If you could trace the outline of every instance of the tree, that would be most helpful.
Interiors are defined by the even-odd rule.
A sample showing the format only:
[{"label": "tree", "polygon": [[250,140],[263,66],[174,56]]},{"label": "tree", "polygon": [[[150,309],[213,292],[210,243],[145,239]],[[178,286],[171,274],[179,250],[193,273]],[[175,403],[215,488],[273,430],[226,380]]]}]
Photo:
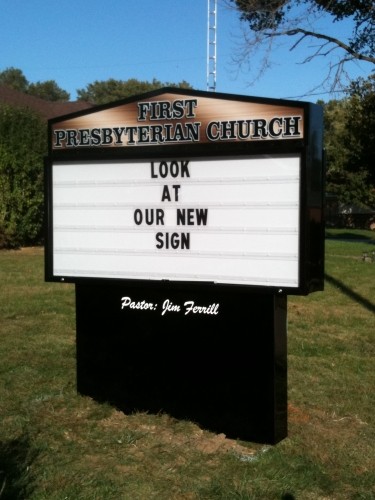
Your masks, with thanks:
[{"label": "tree", "polygon": [[348,91],[348,96],[340,101],[331,101],[327,103],[320,103],[324,106],[325,130],[325,144],[327,164],[327,191],[336,195],[340,203],[347,205],[353,205],[364,208],[375,206],[375,173],[374,169],[375,157],[374,149],[375,137],[375,74],[366,80],[360,79],[352,83]]},{"label": "tree", "polygon": [[353,82],[348,89],[349,96],[347,115],[347,134],[344,138],[345,144],[349,152],[349,163],[352,169],[359,172],[366,172],[368,176],[368,180],[374,187],[375,183],[375,152],[374,148],[375,142],[375,74],[365,80],[361,78]]},{"label": "tree", "polygon": [[43,159],[46,152],[46,125],[38,115],[29,110],[20,108],[13,108],[7,105],[0,105],[0,246],[12,247],[20,245],[35,244],[40,243],[42,239],[43,221]]},{"label": "tree", "polygon": [[96,81],[93,83],[87,85],[85,89],[77,89],[77,95],[79,100],[83,100],[95,104],[103,104],[150,91],[163,87],[175,87],[189,89],[193,88],[187,82],[183,81],[177,84],[167,83],[163,83],[156,79],[153,79],[152,82],[142,81],[135,79],[130,79],[125,81],[121,80],[110,79],[105,81]]},{"label": "tree", "polygon": [[28,82],[26,78],[21,70],[16,68],[10,67],[1,72],[0,73],[0,85],[6,85],[14,89],[22,92],[26,92],[28,87]]},{"label": "tree", "polygon": [[38,97],[48,101],[57,101],[62,102],[69,101],[70,97],[69,93],[59,87],[54,80],[48,80],[43,82],[31,83],[29,82],[23,73],[22,70],[11,67],[6,69],[0,73],[0,85],[5,85],[21,92]]},{"label": "tree", "polygon": [[64,90],[60,88],[54,80],[48,80],[43,82],[30,83],[27,90],[27,94],[36,96],[48,101],[59,102],[65,102],[70,100],[70,94]]},{"label": "tree", "polygon": [[348,161],[348,151],[342,138],[346,135],[347,125],[348,99],[343,99],[341,100],[332,100],[326,103],[322,101],[317,102],[324,108],[324,144],[326,157],[327,171],[327,176],[330,178],[334,178],[342,172],[346,168]]},{"label": "tree", "polygon": [[[288,40],[291,51],[306,42],[312,42],[308,47],[309,53],[302,62],[307,63],[314,59],[323,57],[327,59],[327,71],[319,87],[327,84],[332,92],[342,87],[345,74],[345,69],[350,61],[366,61],[371,65],[375,65],[375,38],[374,34],[375,18],[375,11],[372,0],[344,0],[338,1],[325,0],[228,0],[238,8],[241,18],[249,28],[250,32],[245,34],[244,48],[237,62],[250,64],[252,57],[261,52],[263,57],[257,76],[261,75],[272,63],[271,59],[273,50],[283,41]],[[353,31],[347,40],[344,36],[340,39],[314,29],[322,15],[330,15],[333,23],[349,19],[353,20]]]}]

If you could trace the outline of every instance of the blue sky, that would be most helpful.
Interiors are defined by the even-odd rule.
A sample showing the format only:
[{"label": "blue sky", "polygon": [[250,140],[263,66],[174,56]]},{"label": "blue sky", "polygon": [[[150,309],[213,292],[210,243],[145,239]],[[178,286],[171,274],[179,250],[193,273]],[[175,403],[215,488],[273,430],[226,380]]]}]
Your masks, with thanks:
[{"label": "blue sky", "polygon": [[[206,90],[207,30],[207,0],[49,0],[0,0],[0,72],[9,67],[21,68],[29,82],[55,80],[59,86],[70,93],[73,101],[76,97],[76,89],[80,89],[97,80],[136,78],[149,81],[155,78],[163,82],[179,82],[186,79],[195,89]],[[275,52],[273,59],[276,64],[253,85],[248,86],[254,75],[239,69],[233,61],[241,42],[241,28],[237,13],[228,9],[219,0],[217,34],[217,91],[246,95],[281,98],[292,98],[306,94],[320,82],[326,63],[323,58],[313,63],[303,65],[297,64],[307,55],[307,47],[301,46],[296,53],[291,53],[286,49]],[[333,24],[323,18],[322,23],[329,33],[343,38],[350,33],[348,23]],[[371,68],[368,64],[350,66],[350,77],[367,77]],[[321,97],[327,100],[338,96],[322,94],[300,99],[314,102]]]}]

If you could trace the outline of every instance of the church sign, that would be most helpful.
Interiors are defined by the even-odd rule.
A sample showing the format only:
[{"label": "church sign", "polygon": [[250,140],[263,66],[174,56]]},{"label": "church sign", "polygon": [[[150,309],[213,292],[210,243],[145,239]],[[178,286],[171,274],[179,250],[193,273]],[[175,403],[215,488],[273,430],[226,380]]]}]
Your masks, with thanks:
[{"label": "church sign", "polygon": [[165,412],[175,417],[191,420],[206,428],[237,438],[274,444],[287,436],[287,294],[305,294],[324,289],[324,256],[322,110],[315,104],[169,88],[165,88],[49,121],[49,152],[45,167],[46,233],[45,272],[47,281],[75,283],[76,300],[77,352],[77,390],[82,394],[108,402],[125,411]]},{"label": "church sign", "polygon": [[51,188],[48,192],[48,276],[52,280],[77,282],[80,278],[188,282],[274,288],[305,294],[322,286],[322,246],[315,236],[322,226],[322,174],[315,164],[321,161],[321,132],[314,128],[321,109],[311,104],[171,89],[163,90],[135,98],[50,121],[50,152],[46,175]]}]

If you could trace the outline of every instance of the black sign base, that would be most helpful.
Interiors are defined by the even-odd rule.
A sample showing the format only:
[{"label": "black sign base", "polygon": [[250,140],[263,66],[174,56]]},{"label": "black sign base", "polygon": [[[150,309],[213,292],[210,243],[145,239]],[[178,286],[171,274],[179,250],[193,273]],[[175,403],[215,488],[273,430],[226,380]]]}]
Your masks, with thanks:
[{"label": "black sign base", "polygon": [[79,392],[100,401],[107,401],[126,413],[145,411],[152,413],[164,412],[179,419],[189,419],[209,430],[226,434],[230,438],[274,444],[287,436],[287,410],[286,297],[264,294],[182,291],[132,287],[123,285],[97,286],[76,284],[77,341],[77,387]]}]

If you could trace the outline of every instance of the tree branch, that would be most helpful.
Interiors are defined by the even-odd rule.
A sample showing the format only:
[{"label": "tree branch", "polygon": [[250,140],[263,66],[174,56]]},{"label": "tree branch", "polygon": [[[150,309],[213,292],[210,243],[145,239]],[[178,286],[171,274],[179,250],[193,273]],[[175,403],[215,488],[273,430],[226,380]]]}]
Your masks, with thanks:
[{"label": "tree branch", "polygon": [[331,43],[341,48],[352,56],[354,59],[366,61],[375,64],[375,57],[367,56],[358,52],[354,50],[347,44],[336,38],[327,35],[306,30],[302,28],[296,28],[280,32],[272,31],[274,32],[266,32],[263,34],[267,37],[282,36],[294,36],[300,34],[302,35],[296,43],[292,47],[292,51],[305,37],[311,37],[319,39],[324,40],[329,43]]}]

